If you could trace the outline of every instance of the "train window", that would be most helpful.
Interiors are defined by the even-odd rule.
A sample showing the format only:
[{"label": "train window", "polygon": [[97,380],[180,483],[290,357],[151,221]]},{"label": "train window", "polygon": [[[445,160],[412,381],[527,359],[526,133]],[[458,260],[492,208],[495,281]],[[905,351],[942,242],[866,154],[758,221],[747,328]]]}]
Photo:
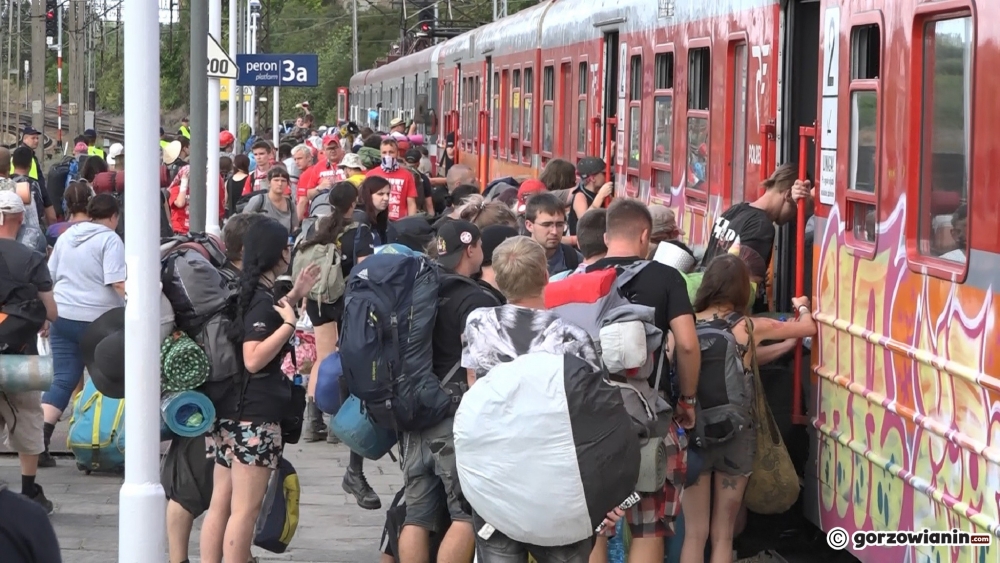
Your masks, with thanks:
[{"label": "train window", "polygon": [[523,71],[522,103],[523,109],[521,146],[522,144],[522,162],[529,163],[532,153],[531,149],[533,130],[533,116],[532,112],[533,90],[533,68],[525,68]]},{"label": "train window", "polygon": [[673,114],[674,53],[670,52],[656,54],[654,61],[654,119],[652,161],[654,193],[664,197],[669,197],[672,184],[671,154],[672,150]]},{"label": "train window", "polygon": [[479,152],[479,148],[478,142],[480,130],[481,98],[481,81],[478,75],[473,80],[473,97],[474,101],[473,106],[473,134],[477,140],[477,153]]},{"label": "train window", "polygon": [[878,94],[875,90],[860,90],[851,93],[850,162],[849,189],[875,194],[876,184],[877,136]]},{"label": "train window", "polygon": [[688,91],[688,109],[695,110],[708,110],[710,97],[710,74],[711,68],[709,47],[691,49],[689,56]]},{"label": "train window", "polygon": [[588,87],[587,83],[588,79],[588,66],[586,62],[580,62],[578,69],[578,84],[577,117],[578,123],[577,153],[584,154],[588,152],[586,147],[588,123],[588,114],[587,95]]},{"label": "train window", "polygon": [[555,83],[554,66],[545,66],[543,73],[543,110],[542,115],[543,119],[542,128],[542,152],[551,153],[553,149],[554,135],[554,103]]},{"label": "train window", "polygon": [[493,73],[493,84],[491,90],[493,96],[492,103],[492,129],[490,134],[493,147],[493,156],[497,157],[497,149],[498,139],[500,135],[500,116],[501,112],[500,103],[500,76],[498,72]]},{"label": "train window", "polygon": [[965,265],[968,251],[967,227],[971,155],[970,149],[972,120],[973,22],[970,16],[926,22],[923,31],[923,62],[921,106],[918,246],[921,253]]},{"label": "train window", "polygon": [[852,32],[851,75],[852,80],[861,79],[877,79],[880,74],[880,56],[881,52],[880,33],[878,25],[871,24],[855,27]]},{"label": "train window", "polygon": [[[510,119],[511,135],[515,138],[520,136],[521,124],[521,70],[515,69],[512,75],[512,81],[511,106]],[[517,142],[512,140],[513,149],[512,158],[516,159],[517,147]]]},{"label": "train window", "polygon": [[732,96],[733,124],[732,163],[730,183],[730,189],[732,204],[742,203],[744,199],[744,185],[746,177],[747,126],[748,55],[746,42],[736,45],[733,54],[733,87]]},{"label": "train window", "polygon": [[641,98],[643,74],[640,54],[630,58],[629,119],[629,131],[628,168],[638,168],[640,164],[641,112]]}]

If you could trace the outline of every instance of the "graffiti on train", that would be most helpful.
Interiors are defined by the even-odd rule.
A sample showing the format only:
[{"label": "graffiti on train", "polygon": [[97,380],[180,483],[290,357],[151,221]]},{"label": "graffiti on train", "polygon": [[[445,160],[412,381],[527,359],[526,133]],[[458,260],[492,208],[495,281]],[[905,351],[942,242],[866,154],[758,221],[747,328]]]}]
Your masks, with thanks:
[{"label": "graffiti on train", "polygon": [[[818,455],[820,521],[823,529],[872,530],[958,530],[999,534],[1000,511],[1000,402],[1000,382],[984,373],[997,373],[1000,362],[993,350],[998,338],[997,312],[991,290],[946,282],[910,271],[906,258],[904,228],[907,202],[902,197],[890,217],[878,226],[878,252],[871,260],[855,255],[846,244],[841,211],[834,206],[823,233],[816,260],[819,332],[813,410],[820,437]],[[886,561],[915,563],[999,561],[998,547],[884,547]]]}]

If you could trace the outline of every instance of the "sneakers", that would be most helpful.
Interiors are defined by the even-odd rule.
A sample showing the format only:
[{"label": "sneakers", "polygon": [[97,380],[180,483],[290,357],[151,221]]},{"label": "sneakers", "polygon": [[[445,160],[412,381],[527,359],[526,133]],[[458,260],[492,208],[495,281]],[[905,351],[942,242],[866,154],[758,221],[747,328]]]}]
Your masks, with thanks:
[{"label": "sneakers", "polygon": [[326,442],[330,444],[340,444],[342,443],[338,436],[331,430],[327,430]]},{"label": "sneakers", "polygon": [[57,464],[55,459],[47,450],[39,455],[38,462],[38,468],[47,468],[56,467]]},{"label": "sneakers", "polygon": [[35,495],[26,495],[29,499],[35,502],[44,508],[47,515],[51,515],[54,509],[53,503],[45,497],[42,487],[36,484],[35,487]]},{"label": "sneakers", "polygon": [[363,473],[359,471],[355,471],[348,467],[343,480],[343,487],[344,491],[355,496],[360,507],[369,510],[376,510],[381,508],[381,502],[378,496],[368,483]]}]

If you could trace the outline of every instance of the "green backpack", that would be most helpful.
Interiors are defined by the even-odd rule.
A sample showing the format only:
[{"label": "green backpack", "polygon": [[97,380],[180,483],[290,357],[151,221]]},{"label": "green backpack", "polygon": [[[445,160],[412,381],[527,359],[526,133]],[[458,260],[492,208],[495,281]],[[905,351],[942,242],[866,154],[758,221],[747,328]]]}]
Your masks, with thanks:
[{"label": "green backpack", "polygon": [[293,260],[293,279],[297,279],[302,270],[311,264],[316,264],[320,266],[320,275],[314,286],[309,290],[308,298],[322,304],[330,304],[334,303],[343,296],[346,286],[341,265],[341,251],[337,244],[315,244],[299,250]]}]

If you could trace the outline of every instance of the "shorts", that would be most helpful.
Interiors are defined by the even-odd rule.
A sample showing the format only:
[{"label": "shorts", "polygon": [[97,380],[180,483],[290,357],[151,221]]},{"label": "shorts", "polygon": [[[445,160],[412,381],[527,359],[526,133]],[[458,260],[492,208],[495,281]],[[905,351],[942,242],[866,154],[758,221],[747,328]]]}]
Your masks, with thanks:
[{"label": "shorts", "polygon": [[560,546],[539,546],[529,545],[512,539],[498,530],[494,530],[486,540],[478,533],[487,523],[477,515],[474,515],[473,524],[477,533],[475,537],[476,545],[476,555],[478,563],[528,563],[528,554],[532,555],[536,561],[542,561],[548,563],[588,563],[594,544],[595,536],[580,541],[572,544]]},{"label": "shorts", "polygon": [[306,310],[313,327],[320,326],[334,322],[339,323],[344,311],[345,303],[345,299],[342,297],[332,304],[321,304],[316,301],[309,299],[306,300]]},{"label": "shorts", "polygon": [[220,418],[214,424],[212,435],[217,449],[215,460],[217,464],[231,469],[233,461],[246,465],[276,469],[283,450],[282,435],[280,423],[274,422],[265,423],[241,422]]},{"label": "shorts", "polygon": [[671,422],[670,430],[665,438],[667,466],[666,479],[662,490],[652,493],[640,493],[640,502],[625,511],[625,519],[634,538],[661,537],[672,537],[674,533],[674,523],[681,511],[681,496],[686,479],[688,450],[686,440],[679,436],[677,422]]},{"label": "shorts", "polygon": [[45,451],[43,428],[44,420],[41,402],[42,393],[38,391],[31,391],[19,393],[6,393],[0,392],[0,427],[5,431],[6,439],[10,448],[19,454],[30,455],[38,455]]},{"label": "shorts", "polygon": [[713,472],[717,472],[732,476],[748,476],[752,473],[756,450],[756,432],[754,428],[748,428],[739,432],[730,440],[722,444],[705,448],[692,447],[701,461],[699,475]]},{"label": "shorts", "polygon": [[[458,477],[453,434],[453,418],[448,418],[435,426],[421,431],[404,433],[402,449],[406,514],[404,525],[414,525],[433,532],[439,532],[440,518],[438,513],[445,502],[452,521],[471,522],[471,516],[462,508],[461,489]],[[438,485],[443,485],[444,492],[443,496]]]},{"label": "shorts", "polygon": [[177,503],[196,519],[209,508],[213,489],[215,458],[214,439],[210,436],[200,436],[192,438],[174,437],[161,466],[161,482],[167,499]]}]

